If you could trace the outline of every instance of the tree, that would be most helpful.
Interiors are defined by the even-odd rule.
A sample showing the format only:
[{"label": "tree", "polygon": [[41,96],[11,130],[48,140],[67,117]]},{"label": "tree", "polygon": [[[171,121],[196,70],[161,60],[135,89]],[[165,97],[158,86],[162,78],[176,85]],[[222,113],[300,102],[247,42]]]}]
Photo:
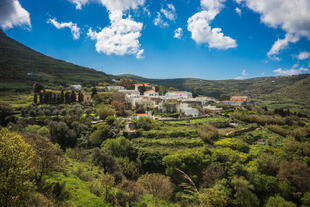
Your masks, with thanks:
[{"label": "tree", "polygon": [[74,90],[72,90],[71,93],[71,97],[70,100],[71,98],[71,103],[76,103],[76,94]]},{"label": "tree", "polygon": [[290,161],[292,162],[286,161],[282,161],[280,164],[280,168],[277,177],[281,180],[286,182],[297,187],[300,191],[305,192],[309,190],[310,190],[310,169],[307,165],[306,163],[299,161]]},{"label": "tree", "polygon": [[124,137],[119,137],[115,139],[111,139],[105,140],[102,144],[102,149],[105,151],[110,151],[114,157],[127,157],[133,150],[132,143]]},{"label": "tree", "polygon": [[34,104],[37,105],[37,101],[38,97],[37,99],[37,94],[34,94]]},{"label": "tree", "polygon": [[114,116],[116,112],[115,111],[113,108],[107,105],[104,105],[102,104],[98,106],[98,112],[99,118],[103,120],[107,118],[109,116]]},{"label": "tree", "polygon": [[296,207],[296,205],[292,202],[287,201],[283,198],[281,196],[277,195],[278,196],[270,197],[264,206],[265,207]]},{"label": "tree", "polygon": [[138,179],[138,183],[139,183],[143,186],[147,193],[149,193],[161,199],[168,200],[169,200],[171,196],[174,189],[169,177],[163,175],[158,173],[152,173],[150,174],[148,173],[143,175]]},{"label": "tree", "polygon": [[133,81],[127,78],[122,79],[120,81],[120,85],[124,87],[128,90],[130,90],[134,89],[134,85]]},{"label": "tree", "polygon": [[99,125],[101,126],[90,135],[89,140],[92,146],[94,146],[99,147],[102,143],[106,139],[115,137],[115,134],[111,127],[109,125],[103,124],[104,125]]},{"label": "tree", "polygon": [[126,115],[125,110],[125,103],[117,100],[113,100],[111,103],[111,105],[115,108],[116,112],[117,115],[120,116],[124,116]]},{"label": "tree", "polygon": [[10,132],[6,129],[2,129],[0,132],[0,191],[0,206],[6,207],[15,206],[21,206],[24,201],[27,194],[32,188],[33,184],[30,179],[31,179],[33,171],[31,164],[35,155],[33,150],[31,146],[24,141],[22,137],[18,134]]},{"label": "tree", "polygon": [[61,90],[60,98],[60,102],[58,103],[63,104],[65,103],[65,97],[64,92],[65,91]]},{"label": "tree", "polygon": [[79,91],[78,96],[78,102],[81,103],[84,101],[84,95],[80,92],[82,91]]},{"label": "tree", "polygon": [[211,188],[203,189],[202,192],[199,193],[199,200],[203,207],[225,207],[228,202],[229,198],[229,196],[228,191],[225,186],[221,184],[218,184]]},{"label": "tree", "polygon": [[44,87],[40,84],[36,83],[33,85],[34,93],[35,94],[37,94],[41,92],[41,90],[44,90]]},{"label": "tree", "polygon": [[13,111],[14,111],[12,107],[8,103],[2,102],[0,102],[0,125],[5,126],[9,123],[8,118],[8,116],[12,115]]},{"label": "tree", "polygon": [[231,182],[234,188],[235,192],[234,196],[235,200],[234,199],[234,204],[241,207],[254,207],[259,206],[259,201],[255,194],[250,190],[254,190],[254,186],[249,183],[248,181],[241,177],[234,177]]},{"label": "tree", "polygon": [[93,87],[92,90],[91,98],[92,98],[97,94],[97,90],[96,87]]},{"label": "tree", "polygon": [[43,176],[46,175],[52,171],[56,170],[60,168],[62,164],[62,151],[53,144],[46,138],[39,135],[33,134],[25,134],[24,137],[25,141],[32,146],[33,150],[34,150],[36,155],[33,164],[35,170],[34,171],[34,178],[36,182],[37,186],[39,184]]}]

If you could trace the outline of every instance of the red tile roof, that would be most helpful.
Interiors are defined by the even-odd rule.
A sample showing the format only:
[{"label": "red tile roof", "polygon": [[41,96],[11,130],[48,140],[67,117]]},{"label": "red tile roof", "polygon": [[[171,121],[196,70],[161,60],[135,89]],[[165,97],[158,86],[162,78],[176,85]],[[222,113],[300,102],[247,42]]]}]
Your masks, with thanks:
[{"label": "red tile roof", "polygon": [[135,114],[138,116],[147,116],[149,114],[145,113],[140,113],[142,114]]},{"label": "red tile roof", "polygon": [[143,85],[147,86],[151,84],[148,83],[136,83],[138,84],[134,84],[138,86],[143,86]]},{"label": "red tile roof", "polygon": [[147,91],[143,92],[145,93],[155,93],[155,91],[153,90],[149,90]]}]

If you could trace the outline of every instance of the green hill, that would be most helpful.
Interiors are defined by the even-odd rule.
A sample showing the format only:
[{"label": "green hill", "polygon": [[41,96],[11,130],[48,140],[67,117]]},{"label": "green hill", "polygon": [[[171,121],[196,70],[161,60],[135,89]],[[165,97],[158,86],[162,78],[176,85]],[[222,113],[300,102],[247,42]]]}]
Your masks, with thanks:
[{"label": "green hill", "polygon": [[1,83],[0,85],[1,91],[5,91],[13,89],[26,90],[30,88],[34,81],[43,83],[46,85],[54,85],[62,82],[71,83],[80,83],[84,81],[105,81],[110,80],[110,76],[102,72],[72,64],[64,61],[55,59],[37,52],[30,48],[25,46],[9,37],[5,33],[0,30],[0,79]]}]

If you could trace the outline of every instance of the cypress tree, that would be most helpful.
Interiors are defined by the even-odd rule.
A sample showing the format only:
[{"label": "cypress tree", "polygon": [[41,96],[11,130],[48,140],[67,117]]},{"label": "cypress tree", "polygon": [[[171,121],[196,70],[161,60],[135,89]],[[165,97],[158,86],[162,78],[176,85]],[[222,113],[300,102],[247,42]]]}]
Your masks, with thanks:
[{"label": "cypress tree", "polygon": [[72,89],[71,96],[71,103],[76,103],[76,94]]},{"label": "cypress tree", "polygon": [[35,92],[34,97],[34,104],[37,105],[37,94]]},{"label": "cypress tree", "polygon": [[79,90],[78,98],[78,102],[81,103],[84,101],[84,96]]},{"label": "cypress tree", "polygon": [[65,102],[65,99],[64,92],[65,91],[61,90],[60,99],[59,103],[62,104],[66,103]]}]

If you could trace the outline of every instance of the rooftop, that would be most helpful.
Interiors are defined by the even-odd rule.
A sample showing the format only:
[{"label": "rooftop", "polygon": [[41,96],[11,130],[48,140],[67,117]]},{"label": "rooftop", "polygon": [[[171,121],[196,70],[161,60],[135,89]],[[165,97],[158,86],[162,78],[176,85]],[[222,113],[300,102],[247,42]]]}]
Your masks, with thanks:
[{"label": "rooftop", "polygon": [[222,101],[225,102],[246,102],[243,100],[224,100],[226,101]]},{"label": "rooftop", "polygon": [[188,91],[167,91],[170,93],[181,93],[186,92]]}]

